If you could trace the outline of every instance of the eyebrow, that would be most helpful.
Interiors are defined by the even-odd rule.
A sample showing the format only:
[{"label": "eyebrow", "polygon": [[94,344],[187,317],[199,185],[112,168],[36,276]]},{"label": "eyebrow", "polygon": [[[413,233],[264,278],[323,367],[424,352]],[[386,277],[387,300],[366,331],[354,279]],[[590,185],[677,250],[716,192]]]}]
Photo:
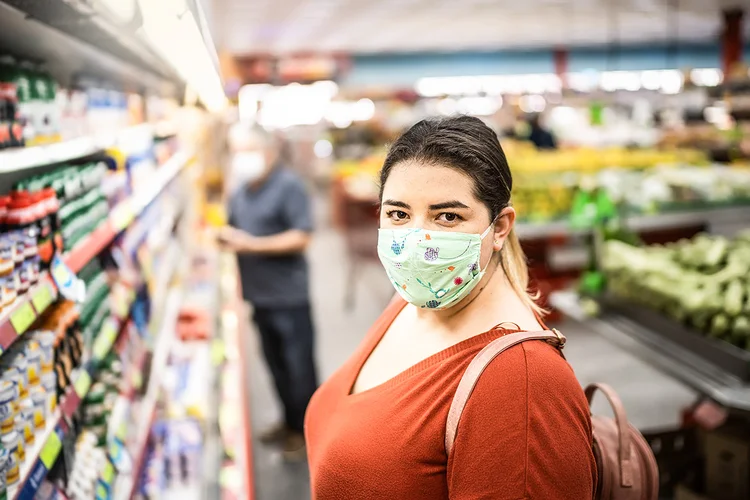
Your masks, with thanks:
[{"label": "eyebrow", "polygon": [[383,205],[388,205],[392,206],[406,209],[410,209],[411,207],[406,203],[400,201],[392,200],[388,199],[388,200],[383,201]]},{"label": "eyebrow", "polygon": [[[469,209],[470,207],[457,200],[453,200],[436,204],[433,204],[428,207],[431,211],[437,210],[454,208],[463,209]],[[410,205],[404,202],[393,200],[388,199],[383,201],[383,205],[387,205],[407,209],[411,209]]]},{"label": "eyebrow", "polygon": [[451,201],[430,205],[429,208],[431,210],[436,210],[454,208],[464,209],[468,209],[469,207],[461,202],[456,200]]}]

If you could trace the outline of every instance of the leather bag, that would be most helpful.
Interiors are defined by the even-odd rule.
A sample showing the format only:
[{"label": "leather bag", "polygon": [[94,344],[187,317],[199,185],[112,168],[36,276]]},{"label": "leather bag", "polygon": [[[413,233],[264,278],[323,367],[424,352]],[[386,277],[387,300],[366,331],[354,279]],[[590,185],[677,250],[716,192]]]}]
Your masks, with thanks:
[{"label": "leather bag", "polygon": [[[623,406],[615,391],[605,384],[590,384],[584,391],[590,406],[594,394],[598,391],[604,394],[613,410],[614,419],[592,414],[593,448],[598,474],[597,489],[594,496],[594,500],[658,500],[659,477],[657,464],[653,452],[640,432],[629,423]],[[459,383],[448,414],[445,437],[445,449],[449,456],[452,451],[461,415],[480,376],[490,362],[507,349],[523,342],[533,340],[546,341],[561,351],[567,341],[561,333],[554,329],[536,332],[521,332],[505,335],[488,344],[472,360]]]}]

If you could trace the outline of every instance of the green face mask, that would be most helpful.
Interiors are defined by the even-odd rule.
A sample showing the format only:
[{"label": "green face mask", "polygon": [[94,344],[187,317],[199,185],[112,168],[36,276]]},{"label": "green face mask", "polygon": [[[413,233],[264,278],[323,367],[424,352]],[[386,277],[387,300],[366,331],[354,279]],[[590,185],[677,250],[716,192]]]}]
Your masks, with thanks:
[{"label": "green face mask", "polygon": [[483,277],[486,269],[480,269],[481,242],[495,224],[491,224],[481,235],[465,233],[427,230],[416,228],[380,229],[378,240],[378,255],[393,285],[401,296],[410,303],[421,308],[446,309],[456,304],[470,293]]}]

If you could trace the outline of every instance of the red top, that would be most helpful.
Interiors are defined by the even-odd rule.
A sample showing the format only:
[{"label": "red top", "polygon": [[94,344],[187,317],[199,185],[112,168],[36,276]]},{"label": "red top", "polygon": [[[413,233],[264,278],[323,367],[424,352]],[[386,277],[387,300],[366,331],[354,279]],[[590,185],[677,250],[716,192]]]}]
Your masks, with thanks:
[{"label": "red top", "polygon": [[592,449],[592,432],[588,404],[571,368],[552,346],[540,341],[529,341],[511,348],[496,358],[483,373],[463,412],[450,461],[445,457],[444,436],[448,410],[459,381],[472,358],[489,342],[510,331],[496,329],[465,340],[424,360],[382,384],[357,394],[349,394],[361,368],[405,303],[399,298],[390,305],[376,322],[355,354],[316,392],[308,408],[305,425],[313,499],[464,500],[490,499],[495,500],[587,500],[592,498],[596,480],[596,467]]}]

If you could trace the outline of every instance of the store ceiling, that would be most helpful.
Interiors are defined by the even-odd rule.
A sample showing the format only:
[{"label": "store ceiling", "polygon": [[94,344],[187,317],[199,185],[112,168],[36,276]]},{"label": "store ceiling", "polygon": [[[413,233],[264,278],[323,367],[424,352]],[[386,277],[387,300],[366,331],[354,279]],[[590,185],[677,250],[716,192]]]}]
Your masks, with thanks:
[{"label": "store ceiling", "polygon": [[[218,44],[236,54],[270,53],[275,54],[303,51],[389,52],[544,47],[559,45],[599,45],[618,41],[622,43],[665,42],[677,37],[681,40],[693,42],[716,40],[721,28],[721,9],[747,4],[748,0],[382,0],[213,0],[213,21]],[[746,32],[750,35],[750,19],[746,19]],[[670,11],[670,5],[677,6],[674,16]]]}]

